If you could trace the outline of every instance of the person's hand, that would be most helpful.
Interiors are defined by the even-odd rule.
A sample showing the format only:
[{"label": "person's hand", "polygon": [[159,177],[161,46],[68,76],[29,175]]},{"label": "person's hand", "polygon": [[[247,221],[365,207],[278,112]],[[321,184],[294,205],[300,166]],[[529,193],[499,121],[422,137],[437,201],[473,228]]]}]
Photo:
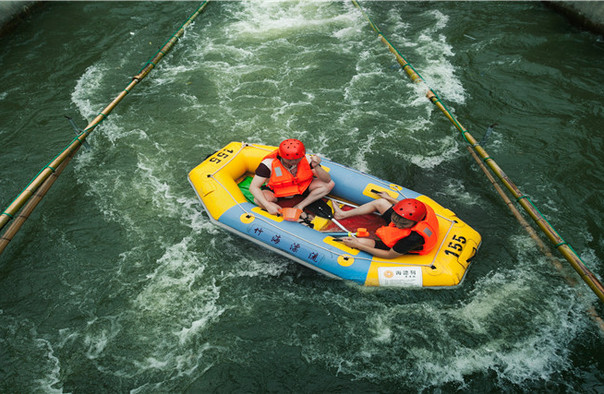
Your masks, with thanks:
[{"label": "person's hand", "polygon": [[357,238],[351,237],[342,237],[341,240],[341,242],[345,244],[346,246],[354,248],[359,248],[360,243]]},{"label": "person's hand", "polygon": [[383,191],[376,193],[378,195],[382,198],[388,201],[393,204],[397,204],[397,200],[391,197],[387,192]]},{"label": "person's hand", "polygon": [[268,204],[266,204],[266,210],[272,215],[278,215],[281,208],[278,204],[272,202],[268,202]]},{"label": "person's hand", "polygon": [[316,155],[312,155],[310,158],[311,160],[310,164],[312,168],[314,168],[320,165],[321,161],[322,161],[320,157]]}]

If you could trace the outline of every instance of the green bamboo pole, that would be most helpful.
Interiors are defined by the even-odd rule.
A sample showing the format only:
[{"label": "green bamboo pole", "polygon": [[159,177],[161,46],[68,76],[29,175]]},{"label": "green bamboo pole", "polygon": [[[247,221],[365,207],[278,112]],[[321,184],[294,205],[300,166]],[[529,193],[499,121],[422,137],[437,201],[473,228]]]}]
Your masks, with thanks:
[{"label": "green bamboo pole", "polygon": [[[526,195],[524,195],[473,136],[462,126],[446,107],[434,91],[428,86],[427,97],[450,121],[460,132],[463,137],[500,180],[542,231],[571,265],[590,288],[604,303],[604,287],[595,276],[584,264],[578,255],[567,242],[563,240],[538,210]],[[387,38],[363,10],[356,0],[352,0],[353,3],[368,20],[372,28],[395,56],[407,74],[413,82],[421,82],[426,83],[422,77]]]},{"label": "green bamboo pole", "polygon": [[[562,263],[555,257],[551,251],[538,235],[534,229],[520,213],[514,204],[509,198],[503,189],[497,182],[483,162],[469,145],[467,148],[469,152],[483,172],[507,206],[513,215],[529,235],[535,242],[538,247],[546,256],[570,286],[577,286],[577,281],[565,274]],[[604,333],[604,321],[593,306],[589,306],[587,311],[591,318],[597,325],[602,333]]]},{"label": "green bamboo pole", "polygon": [[113,110],[122,100],[140,81],[146,77],[157,64],[172,48],[184,33],[185,29],[190,25],[197,16],[203,12],[209,2],[204,0],[197,9],[185,22],[180,28],[146,64],[127,86],[93,121],[89,123],[85,130],[76,138],[53,160],[40,171],[40,172],[18,196],[13,201],[0,216],[0,231],[8,223],[44,182],[48,178],[53,174],[61,163],[67,159],[71,154],[76,152],[90,134]]},{"label": "green bamboo pole", "polygon": [[79,146],[70,153],[67,157],[56,169],[42,184],[35,192],[8,227],[0,239],[0,255],[2,253],[26,221],[45,195],[72,158],[77,153]]}]

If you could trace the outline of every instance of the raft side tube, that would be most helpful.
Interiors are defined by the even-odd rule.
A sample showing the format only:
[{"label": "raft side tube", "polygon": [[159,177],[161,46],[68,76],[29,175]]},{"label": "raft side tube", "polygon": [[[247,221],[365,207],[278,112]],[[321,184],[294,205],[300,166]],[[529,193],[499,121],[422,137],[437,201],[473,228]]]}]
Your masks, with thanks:
[{"label": "raft side tube", "polygon": [[283,255],[293,258],[298,262],[303,261],[305,266],[322,273],[329,273],[329,276],[353,281],[360,284],[364,283],[366,278],[371,256],[363,252],[348,248],[352,253],[356,253],[352,260],[341,257],[350,254],[340,249],[343,245],[330,241],[334,237],[328,237],[327,243],[323,234],[298,223],[285,221],[280,217],[268,214],[265,210],[261,215],[254,204],[247,202],[231,208],[223,214],[218,221],[229,228],[237,229],[237,234],[245,234],[247,238],[261,245],[269,247]]}]

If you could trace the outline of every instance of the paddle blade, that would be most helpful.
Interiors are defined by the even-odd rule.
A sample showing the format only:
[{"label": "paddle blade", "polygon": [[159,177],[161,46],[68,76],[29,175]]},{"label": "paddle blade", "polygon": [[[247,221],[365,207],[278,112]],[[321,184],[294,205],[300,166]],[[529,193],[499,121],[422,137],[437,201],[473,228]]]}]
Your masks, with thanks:
[{"label": "paddle blade", "polygon": [[322,199],[320,199],[310,204],[306,208],[307,210],[320,217],[329,219],[333,219],[333,214],[330,206]]}]

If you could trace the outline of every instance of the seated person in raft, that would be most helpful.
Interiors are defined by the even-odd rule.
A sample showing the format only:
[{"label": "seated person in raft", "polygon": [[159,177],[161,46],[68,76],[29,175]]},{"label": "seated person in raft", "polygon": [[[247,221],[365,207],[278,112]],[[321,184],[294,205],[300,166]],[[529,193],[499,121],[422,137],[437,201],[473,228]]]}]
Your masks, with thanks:
[{"label": "seated person in raft", "polygon": [[405,199],[397,202],[386,193],[380,193],[381,198],[370,202],[348,211],[344,211],[334,204],[334,216],[337,220],[353,216],[379,212],[388,225],[379,228],[376,233],[380,240],[365,238],[344,237],[340,240],[346,245],[369,253],[379,258],[390,259],[406,254],[416,254],[423,255],[428,253],[435,247],[438,237],[438,220],[432,208],[415,199]]},{"label": "seated person in raft", "polygon": [[[249,190],[254,197],[254,202],[259,206],[273,215],[278,214],[281,207],[276,203],[279,198],[289,198],[299,195],[303,196],[302,200],[293,207],[302,210],[311,203],[318,200],[326,195],[333,189],[334,185],[330,175],[320,166],[321,160],[317,155],[307,156],[303,143],[296,139],[286,139],[279,145],[278,149],[265,157],[257,168],[249,187]],[[305,213],[301,218],[306,218]]]}]

